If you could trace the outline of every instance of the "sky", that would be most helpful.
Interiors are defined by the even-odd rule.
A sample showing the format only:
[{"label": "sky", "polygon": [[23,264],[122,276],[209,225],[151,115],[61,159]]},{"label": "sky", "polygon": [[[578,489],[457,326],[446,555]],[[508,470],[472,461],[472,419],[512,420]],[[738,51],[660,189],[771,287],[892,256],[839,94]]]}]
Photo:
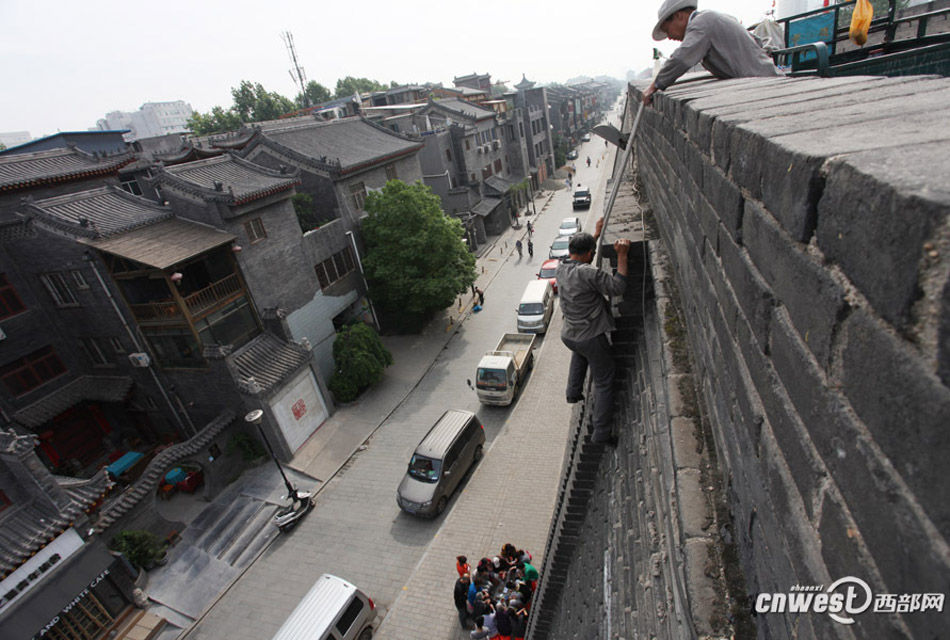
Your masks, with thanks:
[{"label": "sky", "polygon": [[[28,131],[33,137],[92,128],[108,111],[136,111],[143,103],[181,99],[203,113],[216,105],[231,106],[230,89],[246,79],[291,98],[299,93],[288,72],[292,65],[281,34],[292,32],[298,59],[308,78],[333,90],[338,79],[349,75],[403,83],[441,82],[451,87],[453,77],[475,73],[490,73],[493,80],[516,84],[522,76],[539,83],[564,82],[572,77],[606,75],[624,79],[628,70],[640,71],[650,66],[654,44],[650,36],[661,0],[546,0],[345,1],[154,0],[150,2],[103,0],[0,0],[0,132]],[[772,0],[700,0],[700,7],[733,14],[747,25],[757,22],[771,9]],[[676,48],[669,40],[657,46],[667,55]]]}]

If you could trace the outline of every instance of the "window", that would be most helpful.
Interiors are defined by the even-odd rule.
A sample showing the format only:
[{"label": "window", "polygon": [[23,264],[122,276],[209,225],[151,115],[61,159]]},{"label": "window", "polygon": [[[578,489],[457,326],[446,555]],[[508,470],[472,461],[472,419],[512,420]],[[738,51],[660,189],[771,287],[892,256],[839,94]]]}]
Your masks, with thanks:
[{"label": "window", "polygon": [[80,270],[74,270],[70,272],[72,276],[73,280],[78,289],[85,290],[89,289],[89,286],[84,276]]},{"label": "window", "polygon": [[255,243],[267,237],[266,231],[261,218],[255,218],[243,224],[251,244]]},{"label": "window", "polygon": [[15,396],[21,396],[66,372],[66,369],[51,346],[47,346],[14,361],[0,368],[0,380],[10,393]]},{"label": "window", "polygon": [[345,636],[357,618],[364,605],[358,596],[354,598],[335,626],[341,636]]},{"label": "window", "polygon": [[55,272],[46,274],[40,276],[41,280],[55,302],[59,307],[74,306],[78,306],[78,302],[72,290],[66,277],[61,273]]},{"label": "window", "polygon": [[120,187],[124,190],[134,195],[138,196],[142,196],[142,191],[138,184],[136,180],[133,179],[131,180],[121,182]]},{"label": "window", "polygon": [[474,173],[470,173],[470,181],[471,183],[475,183],[476,181],[476,174]]},{"label": "window", "polygon": [[495,173],[501,173],[502,169],[502,163],[501,159],[496,159],[494,163],[494,169]]},{"label": "window", "polygon": [[465,148],[466,150],[470,150],[471,148],[469,139],[466,139],[465,142]]},{"label": "window", "polygon": [[120,354],[127,353],[124,345],[120,339],[116,337],[109,338],[110,345],[115,353]]},{"label": "window", "polygon": [[13,503],[7,496],[4,491],[0,490],[0,513],[5,509]]},{"label": "window", "polygon": [[23,311],[27,308],[20,299],[14,287],[7,279],[5,274],[0,274],[0,319],[10,317]]},{"label": "window", "polygon": [[446,148],[445,151],[446,159],[449,163],[450,162],[452,161],[452,157],[450,149]]},{"label": "window", "polygon": [[385,168],[386,175],[387,181],[391,180],[395,180],[398,178],[396,168],[394,164],[388,164]]},{"label": "window", "polygon": [[106,347],[96,338],[81,338],[80,343],[83,350],[94,366],[98,367],[105,366],[109,366],[114,364],[108,354]]},{"label": "window", "polygon": [[354,184],[351,184],[349,188],[354,208],[358,211],[363,210],[366,196],[366,189],[363,182],[359,182]]},{"label": "window", "polygon": [[350,246],[346,248],[320,263],[315,266],[315,270],[322,290],[338,281],[355,269],[355,261]]}]

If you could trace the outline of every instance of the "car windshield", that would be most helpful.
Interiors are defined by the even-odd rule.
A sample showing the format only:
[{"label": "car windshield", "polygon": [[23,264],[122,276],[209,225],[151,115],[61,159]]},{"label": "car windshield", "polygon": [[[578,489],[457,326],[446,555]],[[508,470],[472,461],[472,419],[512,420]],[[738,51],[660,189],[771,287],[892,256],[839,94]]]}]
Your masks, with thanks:
[{"label": "car windshield", "polygon": [[569,239],[565,238],[561,238],[554,241],[552,245],[552,249],[564,249],[568,248]]},{"label": "car windshield", "polygon": [[506,379],[506,375],[505,371],[501,369],[479,368],[477,372],[477,376],[476,387],[480,389],[493,390],[505,390],[507,386]]},{"label": "car windshield", "polygon": [[547,268],[542,268],[539,274],[539,278],[556,278],[556,267],[551,267]]},{"label": "car windshield", "polygon": [[431,483],[434,483],[438,481],[441,469],[441,461],[423,456],[419,455],[413,455],[408,468],[409,475],[418,480]]},{"label": "car windshield", "polygon": [[585,190],[580,190],[575,192],[574,197],[577,198],[583,198],[588,196],[589,192]]},{"label": "car windshield", "polygon": [[544,312],[544,306],[540,303],[523,303],[519,305],[518,314],[521,315],[542,315]]}]

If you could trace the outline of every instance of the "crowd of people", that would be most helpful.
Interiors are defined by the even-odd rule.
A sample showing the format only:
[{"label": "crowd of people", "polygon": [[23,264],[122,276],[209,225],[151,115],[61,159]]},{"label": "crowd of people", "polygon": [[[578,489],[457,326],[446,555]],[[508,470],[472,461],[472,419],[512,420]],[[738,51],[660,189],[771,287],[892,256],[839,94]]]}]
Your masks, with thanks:
[{"label": "crowd of people", "polygon": [[470,637],[474,640],[523,640],[526,630],[529,610],[539,577],[538,570],[531,564],[532,558],[531,554],[507,542],[496,557],[482,557],[473,570],[466,556],[456,556],[456,569],[459,576],[454,589],[454,600],[462,628],[470,631]]}]

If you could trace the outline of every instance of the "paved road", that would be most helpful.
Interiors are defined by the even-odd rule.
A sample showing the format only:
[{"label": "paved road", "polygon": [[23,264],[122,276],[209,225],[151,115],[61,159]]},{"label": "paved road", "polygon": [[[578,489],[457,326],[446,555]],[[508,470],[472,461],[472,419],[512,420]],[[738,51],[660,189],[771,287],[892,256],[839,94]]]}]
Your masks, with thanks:
[{"label": "paved road", "polygon": [[[400,512],[393,496],[414,446],[446,408],[475,410],[484,423],[489,444],[504,430],[515,429],[509,420],[516,408],[482,407],[466,384],[483,352],[493,347],[502,332],[515,330],[515,310],[526,282],[533,279],[562,218],[572,214],[569,192],[562,190],[533,219],[535,230],[535,257],[518,259],[512,240],[525,232],[510,230],[497,247],[479,261],[486,267],[485,306],[482,312],[470,316],[456,329],[419,382],[377,430],[362,451],[357,454],[320,490],[314,511],[289,535],[279,537],[193,628],[188,639],[220,638],[256,640],[270,637],[319,575],[330,572],[357,584],[375,599],[382,619],[403,592],[447,517],[423,521]],[[564,434],[570,409],[563,402],[563,366],[540,375],[548,351],[564,350],[555,333],[544,342],[529,387],[545,377],[541,406],[561,408]],[[596,161],[604,150],[601,142],[583,144],[577,170],[582,183],[595,187],[593,213],[602,207],[604,166],[588,168],[581,164],[588,153]],[[513,461],[500,467],[517,471],[518,452],[491,449],[480,467],[487,467],[492,455]],[[497,526],[490,509],[468,525],[474,530],[490,531]],[[551,504],[532,518],[532,527],[544,537],[549,523]],[[547,455],[549,467],[559,471],[561,460],[556,441]],[[450,504],[448,514],[470,491],[463,489]],[[488,553],[491,549],[471,549],[468,554]],[[503,486],[507,478],[499,477],[495,481]],[[396,624],[395,615],[385,624]],[[444,603],[442,593],[435,599]],[[584,226],[592,229],[592,220]]]}]

